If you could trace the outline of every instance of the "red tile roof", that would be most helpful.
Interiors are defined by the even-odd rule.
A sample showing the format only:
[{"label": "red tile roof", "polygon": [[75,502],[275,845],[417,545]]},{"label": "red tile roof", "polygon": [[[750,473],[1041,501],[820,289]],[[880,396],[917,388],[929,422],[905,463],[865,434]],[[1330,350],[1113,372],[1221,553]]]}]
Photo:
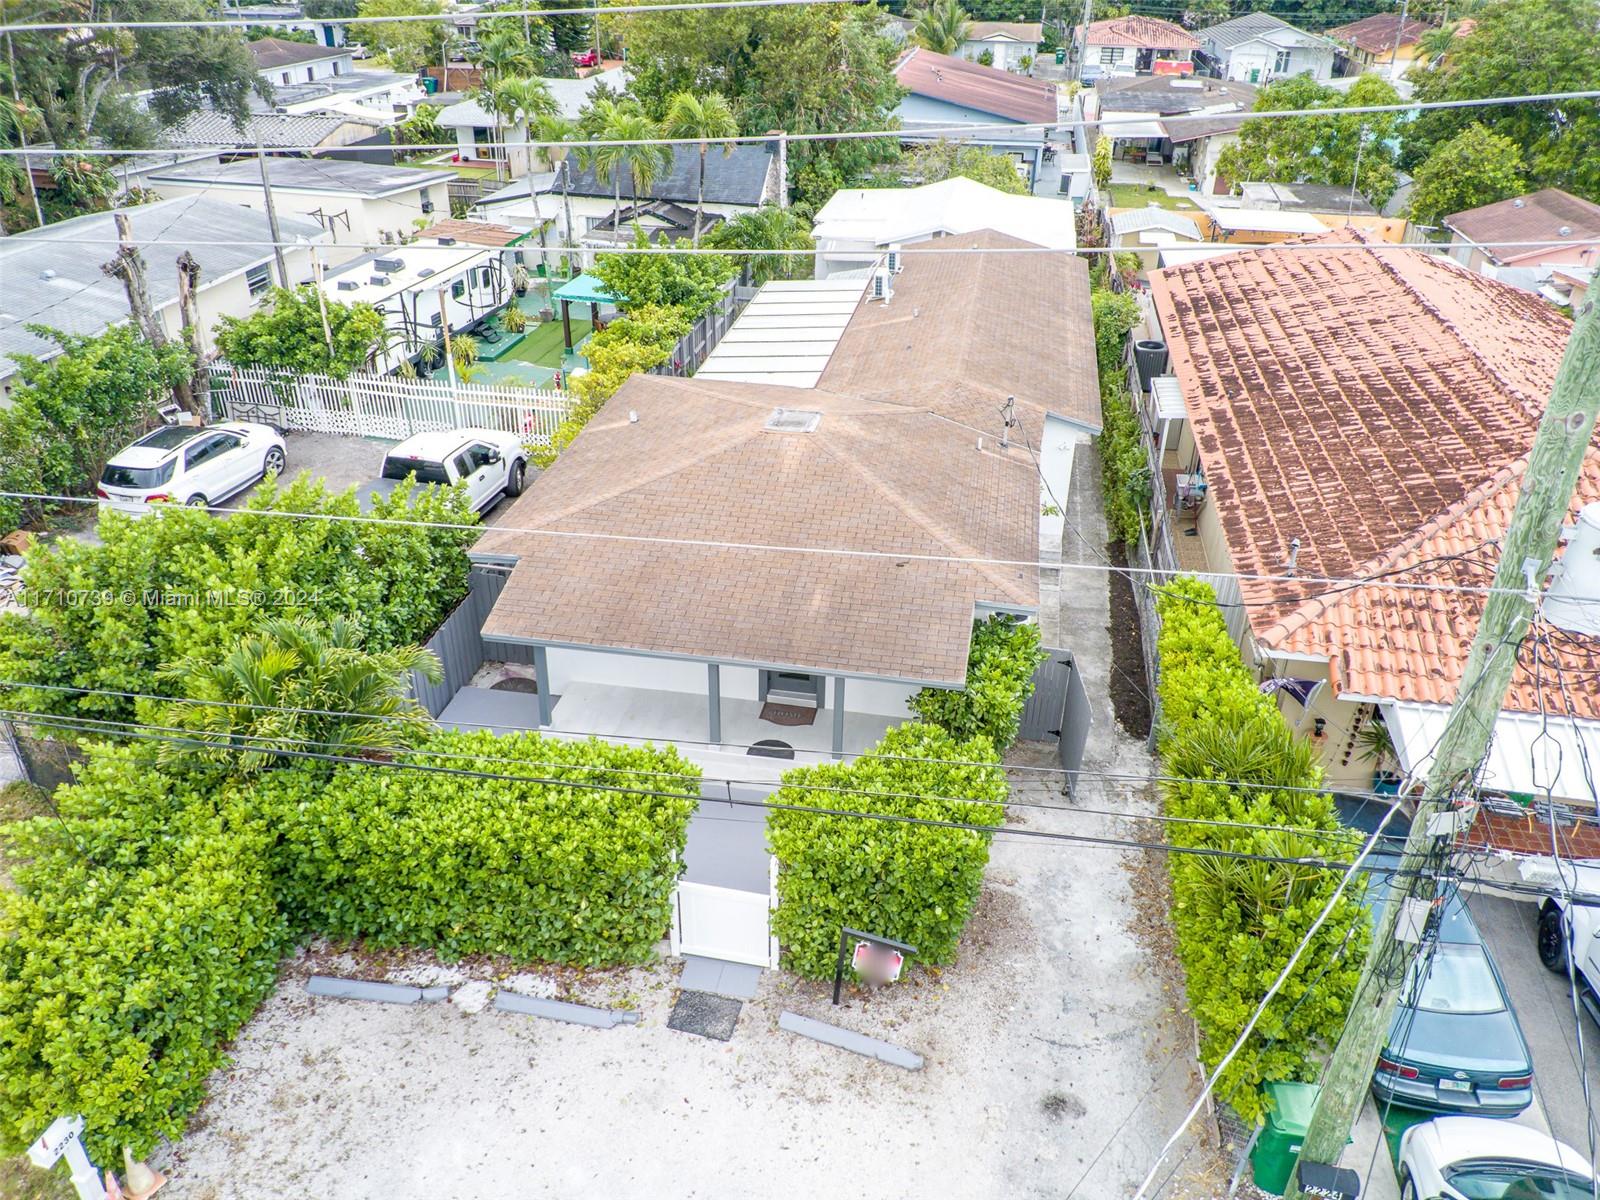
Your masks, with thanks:
[{"label": "red tile roof", "polygon": [[915,94],[1029,124],[1054,122],[1057,117],[1057,93],[1054,84],[1025,77],[951,56],[936,54],[921,48],[912,48],[896,68],[896,78],[902,87]]},{"label": "red tile roof", "polygon": [[[1537,297],[1415,250],[1364,249],[1289,250],[1220,257],[1154,273],[1152,291],[1193,426],[1196,444],[1234,570],[1244,575],[1281,575],[1298,537],[1297,575],[1488,585],[1538,420],[1570,332],[1570,323]],[[1241,580],[1253,634],[1266,649],[1329,658],[1335,687],[1343,694],[1438,703],[1453,699],[1481,607],[1481,595],[1376,586],[1318,595],[1307,581]],[[1574,509],[1600,497],[1599,444],[1586,463]],[[1532,678],[1520,669],[1507,708],[1537,712]],[[1581,716],[1600,716],[1600,687],[1582,686]],[[1600,671],[1600,641],[1591,655],[1578,654],[1578,670]],[[1322,239],[1346,242],[1358,235],[1347,228]]]},{"label": "red tile roof", "polygon": [[1389,53],[1395,49],[1397,33],[1399,46],[1411,45],[1434,27],[1430,22],[1411,17],[1406,19],[1402,29],[1399,13],[1381,13],[1327,30],[1326,36],[1373,54]]},{"label": "red tile roof", "polygon": [[1150,49],[1197,50],[1200,46],[1199,40],[1180,26],[1171,22],[1147,16],[1131,15],[1092,22],[1087,28],[1086,46],[1119,46]]}]

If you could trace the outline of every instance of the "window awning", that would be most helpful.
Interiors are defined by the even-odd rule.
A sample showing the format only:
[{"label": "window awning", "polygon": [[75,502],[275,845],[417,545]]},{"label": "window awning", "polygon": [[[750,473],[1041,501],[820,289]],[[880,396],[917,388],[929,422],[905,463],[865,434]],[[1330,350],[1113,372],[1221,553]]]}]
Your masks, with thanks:
[{"label": "window awning", "polygon": [[[1578,720],[1552,714],[1547,723],[1537,714],[1501,712],[1496,721],[1482,780],[1483,786],[1506,793],[1543,795],[1547,788],[1554,798],[1586,804],[1600,803],[1584,771],[1586,757],[1596,782],[1600,784],[1600,721]],[[1431,764],[1431,754],[1441,738],[1450,709],[1444,706],[1404,702],[1385,702],[1381,706],[1405,774],[1422,775]]]}]

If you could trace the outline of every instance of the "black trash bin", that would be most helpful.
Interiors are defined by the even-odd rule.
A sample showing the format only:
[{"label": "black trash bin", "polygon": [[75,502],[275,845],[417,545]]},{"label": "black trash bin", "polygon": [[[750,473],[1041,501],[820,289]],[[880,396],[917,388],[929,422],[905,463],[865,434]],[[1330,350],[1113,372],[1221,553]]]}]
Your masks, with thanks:
[{"label": "black trash bin", "polygon": [[1166,373],[1168,353],[1164,340],[1140,340],[1135,343],[1135,360],[1141,391],[1149,392],[1153,377]]}]

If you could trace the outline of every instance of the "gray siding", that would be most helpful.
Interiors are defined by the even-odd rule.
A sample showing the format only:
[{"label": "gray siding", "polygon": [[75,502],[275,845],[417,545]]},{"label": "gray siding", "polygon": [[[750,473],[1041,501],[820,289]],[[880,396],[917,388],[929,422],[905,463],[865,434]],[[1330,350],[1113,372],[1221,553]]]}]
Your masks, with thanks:
[{"label": "gray siding", "polygon": [[482,626],[506,582],[507,575],[501,571],[475,566],[469,572],[470,593],[445,620],[427,644],[427,648],[439,658],[444,670],[443,682],[432,684],[414,672],[412,679],[413,693],[433,717],[439,716],[456,692],[469,681],[485,661],[485,643],[481,636]]}]

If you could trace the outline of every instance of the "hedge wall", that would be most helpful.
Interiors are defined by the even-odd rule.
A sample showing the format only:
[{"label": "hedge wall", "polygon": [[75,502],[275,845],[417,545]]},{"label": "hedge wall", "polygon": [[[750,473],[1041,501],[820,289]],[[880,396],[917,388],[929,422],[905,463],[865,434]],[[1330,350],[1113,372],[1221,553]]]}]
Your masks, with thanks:
[{"label": "hedge wall", "polygon": [[212,802],[215,780],[173,779],[154,769],[148,749],[101,748],[82,769],[81,781],[56,791],[62,821],[43,817],[11,827],[9,840],[24,864],[14,868],[16,891],[0,890],[0,1153],[18,1153],[58,1115],[81,1112],[86,1118],[89,1150],[99,1162],[113,1162],[123,1142],[142,1155],[162,1136],[176,1138],[204,1095],[208,1074],[224,1060],[223,1048],[272,989],[289,930],[277,911],[266,863],[270,838],[260,825]]},{"label": "hedge wall", "polygon": [[[452,755],[526,760],[526,767],[486,761],[478,769],[529,776],[526,783],[367,766],[344,766],[324,785],[302,772],[284,772],[262,785],[260,800],[283,839],[273,855],[282,906],[296,927],[338,937],[361,937],[379,945],[427,947],[450,959],[479,952],[587,966],[645,962],[668,927],[671,897],[683,857],[688,821],[698,801],[700,771],[671,748],[637,747],[516,735],[440,732],[401,760],[447,768],[476,767]],[[655,789],[664,796],[596,791],[598,785]]]},{"label": "hedge wall", "polygon": [[953,737],[964,740],[980,736],[986,737],[1002,752],[1017,739],[1023,709],[1034,690],[1033,675],[1045,658],[1038,627],[999,613],[974,623],[964,690],[926,688],[913,695],[910,706],[923,721],[937,725]]},{"label": "hedge wall", "polygon": [[[1322,773],[1315,748],[1288,728],[1271,696],[1262,693],[1230,637],[1210,586],[1192,579],[1178,579],[1158,595],[1162,757],[1166,774],[1178,780],[1162,785],[1167,815],[1265,827],[1169,824],[1166,834],[1173,843],[1284,857],[1350,858],[1349,843],[1290,830],[1339,831],[1332,797],[1320,791]],[[1205,1065],[1214,1069],[1339,883],[1337,872],[1299,865],[1255,863],[1170,854],[1173,922]],[[1358,888],[1347,889],[1222,1081],[1217,1094],[1250,1120],[1262,1113],[1257,1085],[1266,1081],[1314,1078],[1321,1059],[1342,1030],[1369,936]]]},{"label": "hedge wall", "polygon": [[[916,965],[950,962],[979,893],[992,835],[983,832],[773,809],[768,816],[768,842],[779,863],[778,904],[772,923],[790,969],[813,978],[832,977],[841,925],[876,933],[917,946]],[[890,730],[872,752],[851,762],[802,767],[786,772],[773,801],[784,805],[902,815],[993,826],[1002,823],[1007,786],[993,744],[982,736],[961,742],[933,725],[909,724]],[[818,786],[844,790],[813,791]]]}]

